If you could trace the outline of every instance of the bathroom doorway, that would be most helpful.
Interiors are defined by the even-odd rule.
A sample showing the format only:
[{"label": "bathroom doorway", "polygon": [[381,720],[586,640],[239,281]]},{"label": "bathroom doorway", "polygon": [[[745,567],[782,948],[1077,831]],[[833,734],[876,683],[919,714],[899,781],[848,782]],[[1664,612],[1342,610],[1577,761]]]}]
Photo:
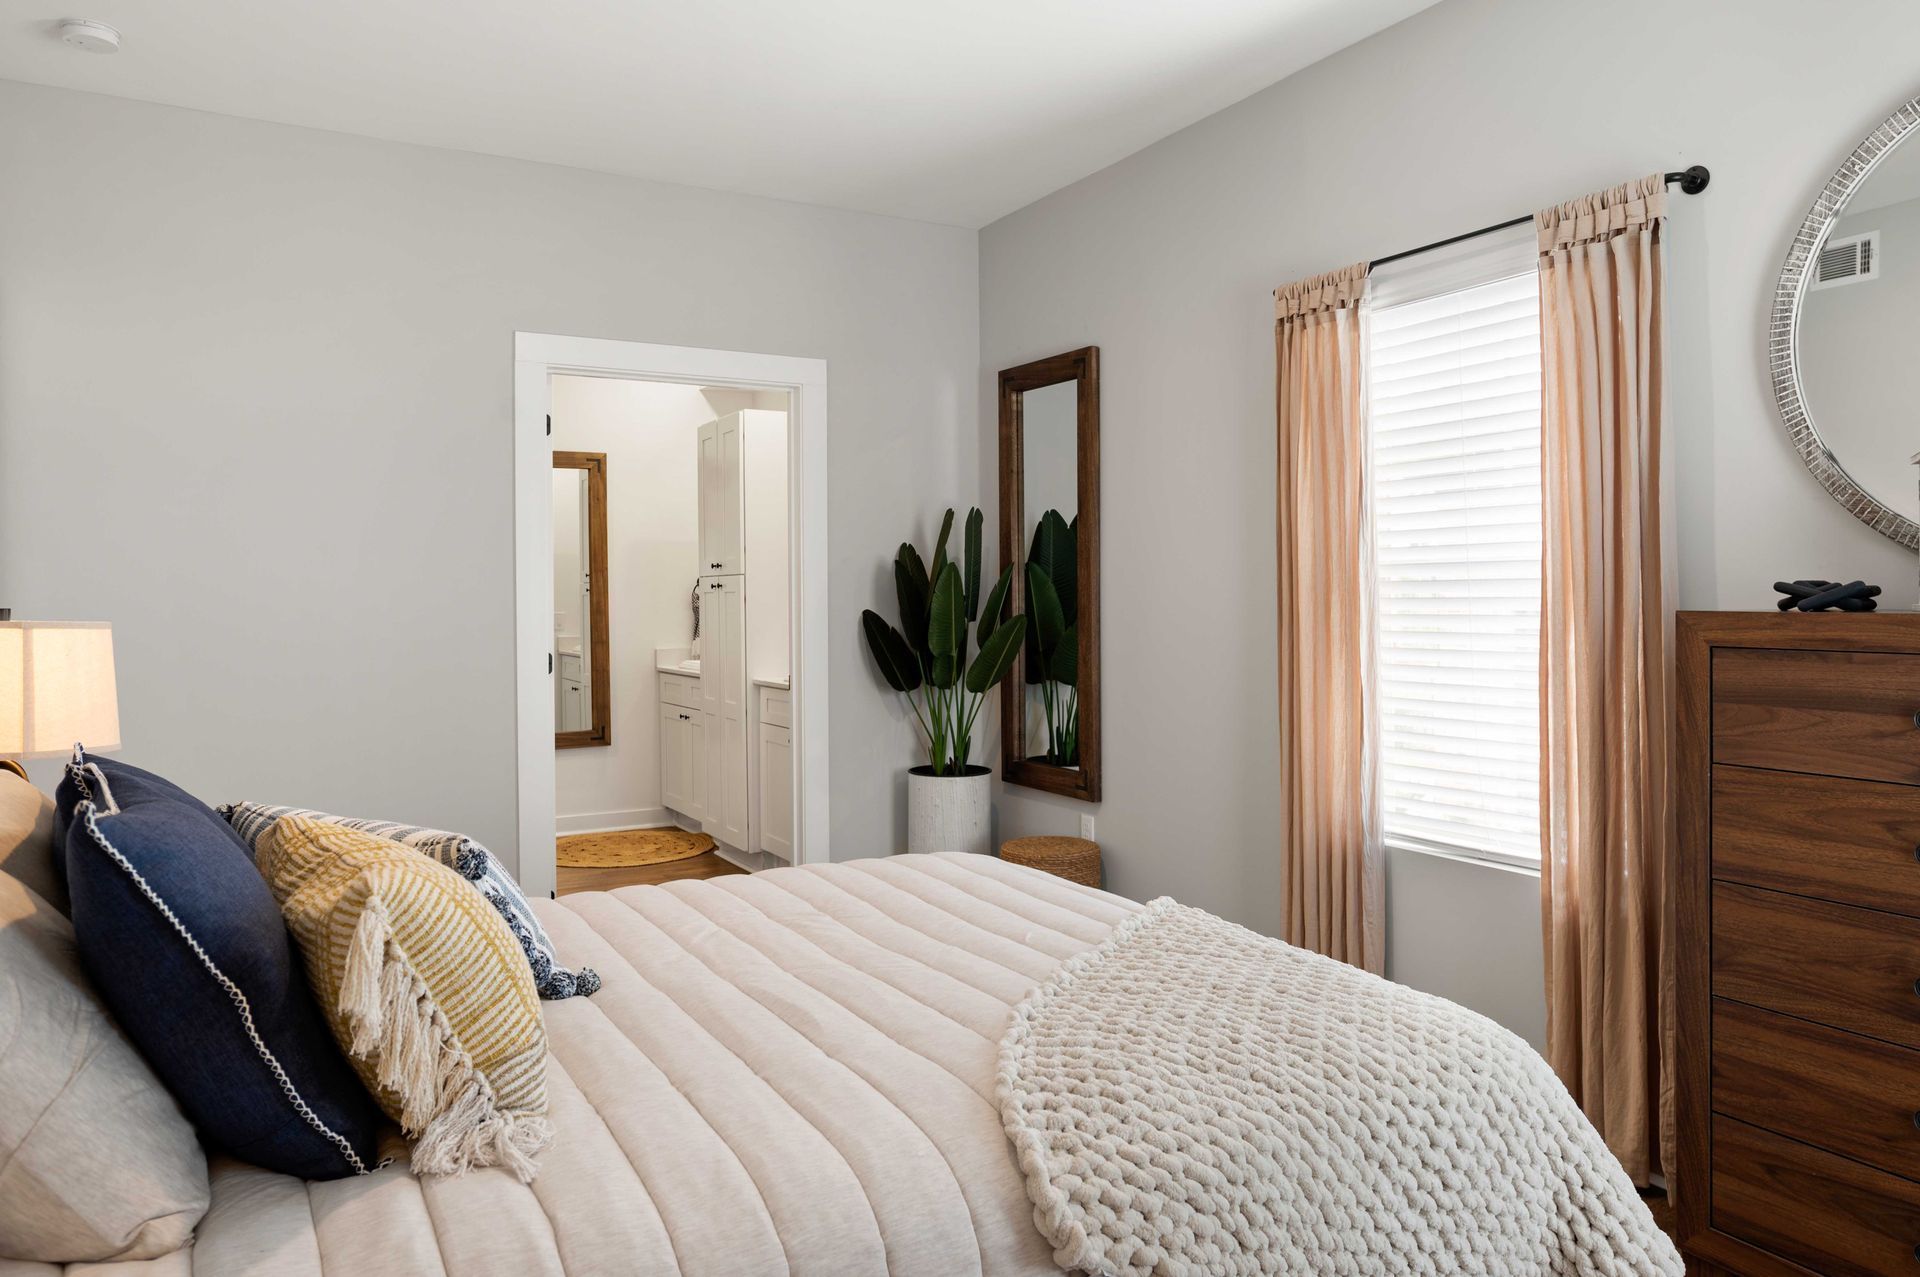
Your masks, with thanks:
[{"label": "bathroom doorway", "polygon": [[825,367],[820,361],[520,333],[516,349],[516,615],[520,877],[528,891],[560,892],[762,869],[826,858],[825,461]]}]

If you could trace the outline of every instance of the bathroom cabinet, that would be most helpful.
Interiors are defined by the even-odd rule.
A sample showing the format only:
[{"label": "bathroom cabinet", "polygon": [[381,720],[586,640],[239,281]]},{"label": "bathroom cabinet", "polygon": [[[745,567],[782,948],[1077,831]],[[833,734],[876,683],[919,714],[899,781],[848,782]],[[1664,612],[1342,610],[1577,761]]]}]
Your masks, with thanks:
[{"label": "bathroom cabinet", "polygon": [[[685,740],[695,727],[662,705],[662,798],[668,808],[699,817],[704,831],[729,848],[749,853],[761,850],[765,841],[760,822],[763,749],[771,747],[791,752],[791,727],[782,722],[787,740],[763,741],[754,678],[776,683],[787,680],[790,625],[786,413],[765,409],[742,409],[699,427],[697,434],[700,674],[697,680],[697,719],[704,768],[700,810],[694,814],[676,805],[670,795],[685,793]],[[783,763],[785,824],[775,829],[775,854],[792,858],[791,767]]]}]

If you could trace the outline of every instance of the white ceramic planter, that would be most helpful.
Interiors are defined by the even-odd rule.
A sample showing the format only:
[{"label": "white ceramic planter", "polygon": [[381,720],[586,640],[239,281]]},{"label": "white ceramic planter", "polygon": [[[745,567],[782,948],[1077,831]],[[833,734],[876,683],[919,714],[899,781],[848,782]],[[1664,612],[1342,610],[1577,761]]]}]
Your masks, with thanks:
[{"label": "white ceramic planter", "polygon": [[908,783],[909,853],[960,852],[991,854],[990,804],[992,770],[982,766],[967,767],[961,775],[935,776],[929,767],[921,766],[909,770]]}]

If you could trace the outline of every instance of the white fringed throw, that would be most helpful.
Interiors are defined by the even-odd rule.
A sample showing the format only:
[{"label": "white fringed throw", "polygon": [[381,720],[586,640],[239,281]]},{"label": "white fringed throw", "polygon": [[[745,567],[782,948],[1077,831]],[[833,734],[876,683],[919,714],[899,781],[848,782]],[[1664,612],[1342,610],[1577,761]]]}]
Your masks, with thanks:
[{"label": "white fringed throw", "polygon": [[336,1008],[350,1031],[348,1054],[371,1071],[381,1093],[400,1105],[398,1121],[415,1140],[410,1165],[418,1174],[460,1174],[473,1167],[504,1165],[523,1183],[532,1183],[538,1171],[536,1158],[552,1141],[552,1126],[544,1115],[516,1113],[498,1102],[485,1074],[477,1068],[394,936],[386,906],[377,896],[367,901],[347,945]]},{"label": "white fringed throw", "polygon": [[1621,1168],[1543,1059],[1521,1039],[1471,1011],[1162,898],[1120,925],[1103,945],[1072,960],[1017,1008],[1001,1049],[997,1095],[1041,1227],[1063,1268],[1113,1275],[1458,1273],[1486,1277],[1683,1277],[1683,1264]]}]

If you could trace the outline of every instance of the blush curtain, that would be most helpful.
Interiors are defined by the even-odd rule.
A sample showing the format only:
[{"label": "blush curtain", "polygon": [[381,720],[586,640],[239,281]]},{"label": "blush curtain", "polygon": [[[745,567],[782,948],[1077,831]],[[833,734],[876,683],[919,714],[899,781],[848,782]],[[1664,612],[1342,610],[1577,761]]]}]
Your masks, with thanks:
[{"label": "blush curtain", "polygon": [[1378,778],[1373,607],[1372,533],[1367,490],[1368,454],[1361,313],[1368,265],[1363,263],[1281,288],[1276,296],[1280,740],[1287,941],[1373,972],[1382,971],[1384,875]]},{"label": "blush curtain", "polygon": [[1671,524],[1664,503],[1666,393],[1663,300],[1664,180],[1657,174],[1537,213],[1542,341],[1543,582],[1540,662],[1542,887],[1547,1005],[1547,1058],[1637,1184],[1672,1163],[1673,981],[1669,881],[1676,834],[1669,751],[1673,657]]}]

